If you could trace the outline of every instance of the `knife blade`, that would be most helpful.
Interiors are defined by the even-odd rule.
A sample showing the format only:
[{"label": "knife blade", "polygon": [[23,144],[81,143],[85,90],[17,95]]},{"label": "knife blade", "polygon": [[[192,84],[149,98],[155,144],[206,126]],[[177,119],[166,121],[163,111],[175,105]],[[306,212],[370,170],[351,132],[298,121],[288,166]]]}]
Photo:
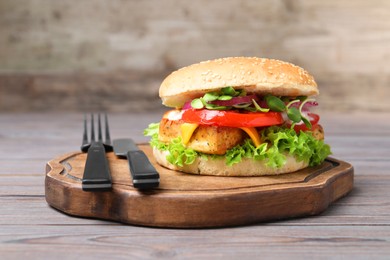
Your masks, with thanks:
[{"label": "knife blade", "polygon": [[117,139],[113,141],[114,152],[118,157],[127,159],[128,161],[133,184],[134,187],[140,189],[149,189],[153,188],[158,187],[160,180],[159,174],[150,162],[148,158],[143,151],[141,151],[132,139],[125,138],[121,139]]},{"label": "knife blade", "polygon": [[106,159],[106,154],[104,146],[101,142],[93,142],[88,150],[87,158],[84,171],[82,182],[82,189],[85,191],[106,191],[112,189],[112,183],[110,171],[107,158]]}]

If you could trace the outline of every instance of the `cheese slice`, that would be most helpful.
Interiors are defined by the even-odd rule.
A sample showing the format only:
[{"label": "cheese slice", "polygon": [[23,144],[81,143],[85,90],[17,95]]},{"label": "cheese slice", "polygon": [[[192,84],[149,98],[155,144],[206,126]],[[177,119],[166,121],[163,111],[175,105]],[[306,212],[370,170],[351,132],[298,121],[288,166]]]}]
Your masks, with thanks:
[{"label": "cheese slice", "polygon": [[[195,130],[198,128],[199,124],[189,123],[184,123],[180,125],[181,131],[182,142],[184,145],[188,144]],[[252,140],[256,147],[260,146],[261,144],[261,140],[256,128],[252,127],[241,127],[242,130],[245,131]]]},{"label": "cheese slice", "polygon": [[195,130],[198,128],[199,124],[189,123],[184,123],[180,125],[181,131],[182,143],[185,145],[189,142]]},{"label": "cheese slice", "polygon": [[259,135],[256,129],[257,128],[251,127],[243,127],[239,128],[241,129],[247,133],[252,140],[256,147],[260,146],[261,144],[261,140]]}]

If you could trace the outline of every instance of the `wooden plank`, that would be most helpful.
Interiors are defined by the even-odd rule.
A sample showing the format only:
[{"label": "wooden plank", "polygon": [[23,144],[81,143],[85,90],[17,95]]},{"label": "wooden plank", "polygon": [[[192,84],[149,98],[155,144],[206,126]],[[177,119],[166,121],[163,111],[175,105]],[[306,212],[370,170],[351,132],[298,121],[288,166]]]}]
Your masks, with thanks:
[{"label": "wooden plank", "polygon": [[44,172],[45,166],[45,162],[48,160],[45,158],[40,158],[32,159],[28,158],[24,159],[24,163],[20,164],[20,159],[14,158],[4,158],[0,159],[0,166],[1,164],[0,173],[0,177],[3,176],[10,176],[12,175],[21,177],[21,175],[40,175]]},{"label": "wooden plank", "polygon": [[[60,259],[91,258],[178,258],[256,258],[260,255],[264,258],[343,258],[386,259],[389,254],[390,215],[389,211],[390,183],[388,171],[390,165],[388,153],[390,126],[390,113],[324,113],[321,119],[325,128],[326,138],[332,145],[336,157],[350,162],[355,168],[355,188],[348,196],[336,202],[325,212],[317,216],[273,222],[245,227],[204,230],[179,230],[146,228],[90,219],[70,217],[49,207],[44,198],[44,164],[53,157],[77,149],[80,140],[79,131],[82,114],[52,114],[0,114],[0,146],[8,149],[0,149],[0,250],[4,259],[20,259],[28,253],[29,259],[62,257]],[[133,137],[143,140],[141,135],[142,127],[148,123],[158,120],[161,114],[117,114],[110,116],[115,137]],[[16,147],[24,142],[28,151],[19,154]],[[78,247],[77,253],[69,249]]]},{"label": "wooden plank", "polygon": [[[370,226],[358,227],[354,226],[344,227],[337,227],[321,226],[317,227],[295,226],[283,226],[283,233],[280,226],[267,225],[246,227],[205,230],[193,230],[153,229],[137,227],[119,226],[105,226],[99,229],[92,226],[38,226],[2,227],[4,236],[0,237],[0,250],[3,256],[21,257],[29,251],[29,258],[52,258],[58,255],[65,259],[84,258],[92,259],[97,258],[173,258],[185,259],[204,258],[227,258],[231,259],[244,258],[258,258],[260,253],[262,258],[272,258],[276,256],[283,259],[302,258],[360,258],[365,259],[380,258],[385,259],[390,252],[389,241],[390,227]],[[77,250],[69,250],[69,248],[77,248]]]}]

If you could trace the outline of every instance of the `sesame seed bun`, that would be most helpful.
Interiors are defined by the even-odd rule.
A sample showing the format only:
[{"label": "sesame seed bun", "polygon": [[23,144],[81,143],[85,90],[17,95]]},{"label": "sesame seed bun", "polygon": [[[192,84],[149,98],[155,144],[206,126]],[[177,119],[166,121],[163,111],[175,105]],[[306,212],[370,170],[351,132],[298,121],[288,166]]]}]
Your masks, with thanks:
[{"label": "sesame seed bun", "polygon": [[213,91],[229,86],[241,89],[261,95],[270,94],[277,96],[311,96],[320,94],[313,77],[305,70],[293,64],[277,60],[263,58],[249,57],[231,57],[207,61],[202,62],[185,67],[171,73],[162,83],[159,90],[159,94],[165,106],[179,108],[183,106],[185,102],[194,98],[201,96],[206,92]]}]

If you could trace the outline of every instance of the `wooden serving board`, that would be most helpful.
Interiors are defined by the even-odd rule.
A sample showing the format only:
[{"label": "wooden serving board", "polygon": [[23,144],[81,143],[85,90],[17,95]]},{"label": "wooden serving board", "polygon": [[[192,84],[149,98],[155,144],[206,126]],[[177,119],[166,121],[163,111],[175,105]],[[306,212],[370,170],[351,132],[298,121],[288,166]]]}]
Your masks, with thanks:
[{"label": "wooden serving board", "polygon": [[86,158],[86,154],[78,152],[70,153],[51,160],[47,165],[46,169],[45,190],[46,200],[50,206],[70,215],[110,220],[137,225],[164,227],[176,227],[181,228],[192,227],[214,227],[242,225],[274,220],[315,215],[324,211],[330,204],[348,193],[353,188],[353,168],[350,164],[330,157],[320,166],[308,168],[293,173],[276,176],[254,177],[221,177],[192,175],[166,169],[156,164],[149,145],[138,146],[145,152],[160,174],[161,179],[159,187],[151,191],[143,192],[133,188],[127,161],[116,157],[112,152],[107,154],[111,171],[113,183],[113,191],[103,192],[86,192],[82,190],[81,179]]}]

